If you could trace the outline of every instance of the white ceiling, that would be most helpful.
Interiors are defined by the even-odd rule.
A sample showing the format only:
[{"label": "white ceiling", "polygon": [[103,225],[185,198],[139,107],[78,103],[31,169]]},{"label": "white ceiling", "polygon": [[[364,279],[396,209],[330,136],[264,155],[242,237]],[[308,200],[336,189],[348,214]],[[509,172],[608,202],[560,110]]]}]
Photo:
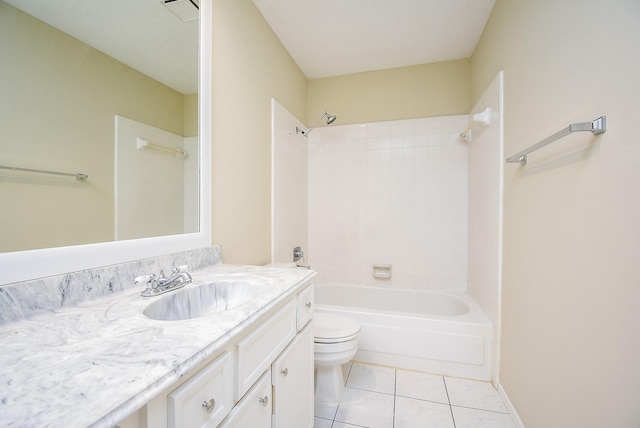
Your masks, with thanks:
[{"label": "white ceiling", "polygon": [[[376,70],[466,58],[471,56],[496,0],[253,0],[278,37],[307,77],[313,79]],[[3,0],[8,3],[38,18],[182,93],[197,93],[198,65],[198,21],[181,22],[158,0]]]},{"label": "white ceiling", "polygon": [[164,84],[184,94],[196,93],[198,89],[198,20],[182,22],[158,0],[3,0],[7,3],[53,26]]},{"label": "white ceiling", "polygon": [[471,57],[496,0],[280,0],[253,0],[275,33],[306,76],[311,79],[465,58]]}]

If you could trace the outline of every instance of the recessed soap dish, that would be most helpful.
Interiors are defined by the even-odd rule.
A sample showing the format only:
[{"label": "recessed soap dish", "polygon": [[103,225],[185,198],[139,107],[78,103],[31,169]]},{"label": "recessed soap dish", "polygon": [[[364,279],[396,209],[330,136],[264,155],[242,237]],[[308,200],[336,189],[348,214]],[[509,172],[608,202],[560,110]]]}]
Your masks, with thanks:
[{"label": "recessed soap dish", "polygon": [[390,264],[373,264],[372,271],[373,276],[374,278],[383,279],[390,279],[391,277],[391,270],[392,268]]}]

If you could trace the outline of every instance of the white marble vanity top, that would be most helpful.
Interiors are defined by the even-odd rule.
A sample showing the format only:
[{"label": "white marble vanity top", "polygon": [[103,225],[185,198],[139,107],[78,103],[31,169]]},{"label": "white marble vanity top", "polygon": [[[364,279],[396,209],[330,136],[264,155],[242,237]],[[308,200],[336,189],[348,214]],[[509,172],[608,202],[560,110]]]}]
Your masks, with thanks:
[{"label": "white marble vanity top", "polygon": [[185,288],[224,278],[250,276],[257,280],[258,293],[251,301],[229,311],[214,313],[202,318],[178,321],[157,321],[146,318],[141,312],[151,301],[162,297],[140,298],[141,286],[110,297],[86,303],[0,326],[0,427],[65,427],[112,426],[142,406],[200,363],[213,355],[260,317],[300,288],[315,272],[306,269],[235,266],[218,264],[192,273],[194,281]]}]

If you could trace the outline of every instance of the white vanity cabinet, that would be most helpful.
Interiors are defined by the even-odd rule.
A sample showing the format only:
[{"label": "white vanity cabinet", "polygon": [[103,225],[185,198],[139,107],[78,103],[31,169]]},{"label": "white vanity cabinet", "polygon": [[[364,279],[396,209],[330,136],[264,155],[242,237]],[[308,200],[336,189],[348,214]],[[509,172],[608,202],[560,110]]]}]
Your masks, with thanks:
[{"label": "white vanity cabinet", "polygon": [[[296,300],[288,305],[266,323],[238,343],[237,348],[239,365],[238,388],[244,388],[254,372],[254,367],[260,367],[264,370],[270,368],[241,400],[220,427],[229,428],[312,428],[314,420],[313,399],[314,388],[313,337],[312,326],[310,322],[313,312],[313,287],[308,287],[296,296]],[[262,418],[267,395],[264,391],[265,375],[268,375],[271,403],[268,407],[270,416],[268,421]],[[293,340],[286,340],[286,348],[281,348],[283,341],[278,338],[289,337],[291,327],[293,331]],[[257,355],[268,356],[256,364]],[[247,367],[241,367],[248,362],[253,362]],[[265,343],[272,343],[271,347],[265,347]],[[263,353],[254,353],[258,349],[262,349]]]},{"label": "white vanity cabinet", "polygon": [[262,320],[225,346],[223,351],[193,375],[186,377],[149,402],[138,412],[116,426],[123,428],[196,428],[211,427],[234,428],[313,428],[313,336],[311,320],[313,315],[313,286],[310,281],[302,290],[288,298],[276,312]]},{"label": "white vanity cabinet", "polygon": [[241,401],[237,404],[224,422],[219,426],[222,428],[250,428],[271,427],[273,395],[272,397],[271,371],[266,371]]},{"label": "white vanity cabinet", "polygon": [[308,322],[312,318],[314,310],[315,301],[314,300],[314,288],[311,286],[306,288],[297,294],[296,299],[297,308],[296,312],[297,316],[296,322],[298,331],[302,330],[302,329]]},{"label": "white vanity cabinet", "polygon": [[314,400],[314,383],[313,336],[312,325],[308,324],[304,329],[292,342],[289,346],[277,359],[272,366],[272,383],[274,392],[273,415],[273,423],[272,428],[313,428]]},{"label": "white vanity cabinet", "polygon": [[172,392],[167,396],[168,408],[168,428],[194,427],[216,427],[230,411],[233,406],[232,392],[233,378],[233,363],[230,353],[224,352],[205,368],[201,370],[188,381]]},{"label": "white vanity cabinet", "polygon": [[271,366],[271,370],[266,371],[250,390],[234,408],[228,417],[219,427],[224,428],[313,428],[313,339],[311,325],[308,325],[289,345],[278,357]]},{"label": "white vanity cabinet", "polygon": [[243,338],[236,344],[235,355],[236,353],[237,383],[235,398],[240,399],[263,373],[269,368],[276,357],[280,354],[296,335],[296,301],[290,301],[287,305],[265,322]]}]

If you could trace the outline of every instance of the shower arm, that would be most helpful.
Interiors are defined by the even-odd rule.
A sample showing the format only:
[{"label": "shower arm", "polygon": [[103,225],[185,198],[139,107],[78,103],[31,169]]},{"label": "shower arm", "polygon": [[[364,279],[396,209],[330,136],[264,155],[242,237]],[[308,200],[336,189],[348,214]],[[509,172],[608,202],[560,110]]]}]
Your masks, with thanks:
[{"label": "shower arm", "polygon": [[296,126],[296,133],[300,133],[304,136],[306,137],[318,124],[325,116],[329,119],[329,114],[325,111],[315,123],[306,131],[305,131],[301,129]]}]

